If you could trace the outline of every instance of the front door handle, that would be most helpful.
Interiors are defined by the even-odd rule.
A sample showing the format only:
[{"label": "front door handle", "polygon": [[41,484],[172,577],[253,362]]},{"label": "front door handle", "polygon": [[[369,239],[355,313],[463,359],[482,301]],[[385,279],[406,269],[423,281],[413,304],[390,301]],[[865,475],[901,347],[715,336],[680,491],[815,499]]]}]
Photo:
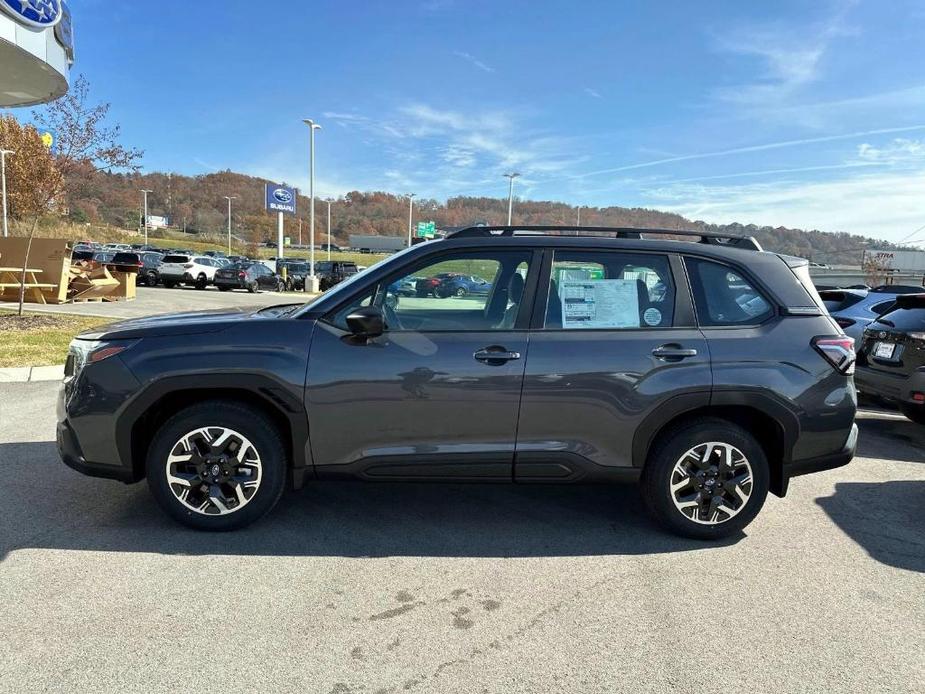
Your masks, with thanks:
[{"label": "front door handle", "polygon": [[687,348],[682,348],[680,345],[670,344],[659,346],[652,350],[652,353],[656,358],[668,360],[678,360],[698,355],[697,349]]},{"label": "front door handle", "polygon": [[505,350],[503,347],[493,346],[476,351],[473,356],[476,360],[493,365],[500,365],[512,360],[516,360],[521,358],[520,352]]}]

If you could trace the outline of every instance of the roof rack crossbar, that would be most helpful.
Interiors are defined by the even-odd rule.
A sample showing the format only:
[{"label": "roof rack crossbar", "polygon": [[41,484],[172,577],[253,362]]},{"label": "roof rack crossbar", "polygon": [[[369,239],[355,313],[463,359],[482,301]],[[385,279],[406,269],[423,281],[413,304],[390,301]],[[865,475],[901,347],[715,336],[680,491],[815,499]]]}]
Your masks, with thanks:
[{"label": "roof rack crossbar", "polygon": [[542,225],[527,225],[523,226],[478,226],[468,227],[449,234],[446,238],[460,239],[467,238],[511,237],[515,235],[549,235],[578,236],[600,234],[612,234],[615,238],[640,239],[645,235],[667,235],[687,237],[697,237],[699,242],[704,244],[730,246],[750,250],[759,251],[763,250],[757,240],[751,236],[692,230],[674,229],[619,227],[599,227],[583,226],[577,227]]}]

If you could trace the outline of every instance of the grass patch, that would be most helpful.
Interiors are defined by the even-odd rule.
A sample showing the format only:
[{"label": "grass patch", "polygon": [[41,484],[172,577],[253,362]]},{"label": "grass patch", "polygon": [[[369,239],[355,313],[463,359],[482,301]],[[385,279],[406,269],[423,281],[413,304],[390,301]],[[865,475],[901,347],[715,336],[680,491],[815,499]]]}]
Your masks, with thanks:
[{"label": "grass patch", "polygon": [[111,321],[98,317],[83,317],[33,313],[27,313],[22,317],[2,311],[0,315],[0,368],[54,365],[63,364],[66,360],[69,343],[77,333]]}]

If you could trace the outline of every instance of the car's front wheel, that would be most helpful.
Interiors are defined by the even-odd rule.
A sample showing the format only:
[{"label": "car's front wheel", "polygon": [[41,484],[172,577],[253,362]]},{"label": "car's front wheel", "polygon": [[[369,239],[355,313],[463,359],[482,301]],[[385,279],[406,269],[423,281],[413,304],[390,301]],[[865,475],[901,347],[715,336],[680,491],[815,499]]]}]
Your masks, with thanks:
[{"label": "car's front wheel", "polygon": [[287,466],[285,447],[276,425],[259,410],[232,401],[214,400],[187,407],[166,421],[158,430],[148,450],[146,472],[149,488],[157,501],[171,517],[183,524],[200,530],[231,530],[245,526],[261,518],[272,509],[282,494]]},{"label": "car's front wheel", "polygon": [[688,422],[665,433],[655,445],[644,468],[641,483],[643,499],[650,513],[664,526],[679,535],[699,539],[719,539],[739,532],[754,519],[763,505],[769,488],[769,467],[764,451],[752,435],[733,423],[718,418],[703,418]]}]

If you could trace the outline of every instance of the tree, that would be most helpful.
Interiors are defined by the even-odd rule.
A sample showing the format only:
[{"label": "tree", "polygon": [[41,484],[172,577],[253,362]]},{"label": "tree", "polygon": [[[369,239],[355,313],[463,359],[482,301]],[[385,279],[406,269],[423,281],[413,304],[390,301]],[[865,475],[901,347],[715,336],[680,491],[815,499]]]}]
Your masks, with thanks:
[{"label": "tree", "polygon": [[14,155],[8,158],[7,179],[9,210],[13,218],[32,222],[23,263],[19,301],[19,315],[22,315],[25,291],[25,282],[31,248],[39,218],[50,210],[55,200],[63,191],[63,178],[55,160],[33,126],[22,126],[12,115],[2,115],[0,119],[0,147],[15,151]]},{"label": "tree", "polygon": [[33,118],[38,124],[55,132],[58,138],[57,151],[58,165],[70,192],[86,174],[87,169],[99,172],[111,172],[119,170],[136,173],[140,170],[143,151],[135,148],[127,148],[119,143],[121,132],[120,125],[106,126],[111,104],[105,103],[94,105],[89,104],[89,81],[80,74],[75,80],[66,94],[39,111],[33,111]]}]

